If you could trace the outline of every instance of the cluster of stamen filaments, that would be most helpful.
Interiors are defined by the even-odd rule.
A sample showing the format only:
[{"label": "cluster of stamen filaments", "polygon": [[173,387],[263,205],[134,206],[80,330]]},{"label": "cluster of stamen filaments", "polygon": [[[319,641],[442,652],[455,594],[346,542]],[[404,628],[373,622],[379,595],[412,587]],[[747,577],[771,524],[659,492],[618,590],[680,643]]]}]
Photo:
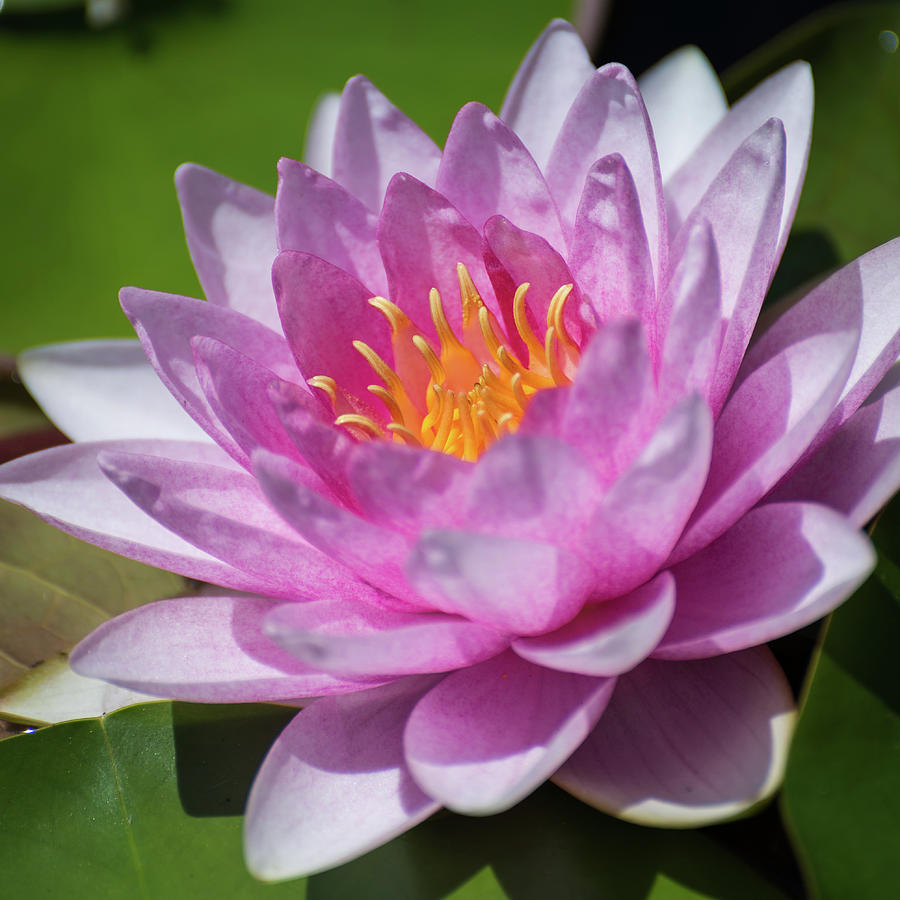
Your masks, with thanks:
[{"label": "cluster of stamen filaments", "polygon": [[529,354],[525,365],[505,343],[495,317],[484,304],[464,264],[457,265],[462,316],[461,335],[455,334],[448,321],[438,290],[430,290],[430,314],[440,342],[439,351],[431,345],[399,307],[381,296],[368,301],[389,321],[395,368],[388,365],[366,342],[352,342],[382,383],[369,385],[368,390],[382,401],[391,419],[385,426],[359,411],[331,376],[321,375],[309,379],[309,385],[326,393],[336,414],[335,424],[346,428],[361,439],[383,438],[454,455],[470,462],[501,436],[516,430],[532,396],[540,390],[569,384],[581,354],[578,346],[565,328],[563,313],[573,285],[562,285],[550,301],[543,341],[538,338],[527,319],[525,299],[530,284],[519,285],[514,298],[514,320],[517,331]]}]

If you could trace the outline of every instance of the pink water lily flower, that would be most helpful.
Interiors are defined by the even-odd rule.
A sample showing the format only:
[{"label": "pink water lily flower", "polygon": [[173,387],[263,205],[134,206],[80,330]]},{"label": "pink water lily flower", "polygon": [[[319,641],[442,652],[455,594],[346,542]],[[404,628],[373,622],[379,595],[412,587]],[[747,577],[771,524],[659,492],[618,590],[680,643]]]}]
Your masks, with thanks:
[{"label": "pink water lily flower", "polygon": [[443,807],[471,815],[504,811],[549,779],[593,806],[632,822],[694,826],[732,816],[772,794],[782,774],[795,703],[766,642],[819,618],[848,596],[872,570],[873,551],[859,529],[900,485],[900,303],[900,242],[876,249],[756,325],[791,224],[807,161],[813,90],[808,65],[789,65],[728,110],[714,73],[696,49],[680,50],[636,82],[620,64],[594,68],[570,25],[554,21],[535,43],[513,81],[499,117],[477,102],[460,109],[442,151],[362,76],[321,106],[311,128],[306,164],[282,159],[275,199],[192,164],[176,174],[188,243],[208,302],[129,287],[120,299],[140,339],[46,347],[24,356],[21,373],[37,398],[75,443],[16,460],[0,469],[0,493],[76,536],[128,556],[221,586],[218,595],[167,600],[134,610],[99,627],[72,655],[76,671],[159,696],[210,702],[312,700],[274,743],[252,787],[245,822],[247,863],[263,879],[280,879],[329,868],[376,847]]}]

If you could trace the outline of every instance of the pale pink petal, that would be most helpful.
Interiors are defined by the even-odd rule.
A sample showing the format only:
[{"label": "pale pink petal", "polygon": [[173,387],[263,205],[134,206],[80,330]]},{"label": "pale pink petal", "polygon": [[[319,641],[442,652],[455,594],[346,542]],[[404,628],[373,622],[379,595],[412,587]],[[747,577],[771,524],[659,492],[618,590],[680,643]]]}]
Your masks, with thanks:
[{"label": "pale pink petal", "polygon": [[368,520],[411,535],[417,534],[424,527],[444,527],[458,525],[463,517],[463,507],[467,486],[473,473],[473,466],[451,455],[421,450],[401,444],[382,441],[358,443],[352,450],[347,470],[352,496],[359,510]]},{"label": "pale pink petal", "polygon": [[248,866],[257,877],[270,881],[312,874],[354,859],[416,825],[440,807],[414,784],[403,758],[402,733],[411,708],[434,679],[416,677],[372,690],[336,697],[326,697],[299,713],[276,741],[259,770],[249,796],[244,827],[245,854]]},{"label": "pale pink petal", "polygon": [[900,488],[900,367],[895,365],[869,399],[820,447],[797,466],[775,488],[767,499],[782,501],[807,499],[824,504],[843,513],[859,528],[866,524]]},{"label": "pale pink petal", "polygon": [[287,459],[259,449],[253,456],[254,472],[261,488],[274,508],[303,539],[336,562],[345,566],[359,577],[396,600],[399,608],[420,608],[424,605],[409,587],[403,574],[403,564],[408,552],[408,541],[395,532],[375,526],[363,518],[330,502],[303,483],[303,468]]},{"label": "pale pink petal", "polygon": [[784,187],[785,138],[782,123],[771,119],[743,143],[713,182],[676,238],[673,251],[673,266],[677,267],[700,220],[706,220],[711,227],[719,260],[722,314],[725,320],[721,348],[714,378],[706,392],[715,416],[722,407],[740,365],[777,263],[776,244]]},{"label": "pale pink petal", "polygon": [[806,169],[811,135],[813,107],[813,86],[809,63],[797,61],[761,83],[737,103],[699,145],[681,168],[666,183],[666,195],[668,199],[669,225],[672,234],[685,221],[734,152],[749,136],[768,120],[775,118],[782,120],[787,135],[785,172],[786,184],[775,257],[779,257],[786,242],[797,204]]},{"label": "pale pink petal", "polygon": [[201,596],[160,601],[139,607],[102,624],[73,650],[69,661],[77,673],[159,696],[193,702],[252,702],[286,700],[362,690],[375,684],[374,680],[341,678],[309,668],[281,648],[264,634],[262,627],[265,615],[278,605],[278,601],[260,597],[236,596],[209,597]]},{"label": "pale pink petal", "polygon": [[101,340],[50,345],[26,351],[17,360],[18,373],[28,390],[51,420],[72,440],[87,441],[139,438],[154,438],[180,440],[208,440],[207,436],[185,412],[161,383],[138,342],[133,340]]},{"label": "pale pink petal", "polygon": [[823,506],[807,503],[776,503],[754,508],[714,543],[671,570],[676,580],[678,599],[674,620],[653,656],[666,659],[692,659],[728,653],[761,644],[794,631],[827,614],[858,587],[874,567],[875,557],[870,542],[844,517]]},{"label": "pale pink petal", "polygon": [[412,776],[425,791],[456,812],[483,815],[497,813],[514,805],[545,781],[588,735],[609,701],[615,680],[594,678],[540,668],[510,652],[449,675],[420,700],[410,715],[404,737],[405,754]]},{"label": "pale pink petal", "polygon": [[662,342],[662,355],[658,377],[660,404],[664,409],[690,393],[697,392],[709,402],[713,375],[719,357],[724,329],[721,305],[721,281],[718,254],[712,230],[705,220],[697,218],[692,224],[686,238],[684,250],[679,259],[660,305],[657,322]]},{"label": "pale pink petal", "polygon": [[303,159],[310,166],[324,175],[330,176],[332,164],[334,139],[340,105],[340,94],[330,92],[321,96],[313,108],[307,128],[304,146]]},{"label": "pale pink petal", "polygon": [[636,187],[626,164],[617,152],[597,161],[589,170],[575,217],[572,245],[569,261],[573,274],[599,323],[618,317],[636,317],[642,321],[654,349],[656,344],[656,300],[653,268]]},{"label": "pale pink petal", "polygon": [[509,644],[509,638],[503,633],[460,617],[433,613],[409,613],[390,610],[367,603],[341,600],[322,600],[317,602],[284,604],[272,611],[266,619],[265,632],[283,648],[309,666],[346,677],[361,676],[399,676],[412,674],[442,672],[474,664],[503,651]]},{"label": "pale pink petal", "polygon": [[[373,293],[355,278],[329,262],[307,253],[284,251],[276,259],[272,275],[284,332],[304,379],[322,375],[333,377],[361,413],[383,419],[386,415],[381,403],[366,389],[369,384],[379,383],[371,367],[353,345],[354,340],[364,341],[390,365],[393,360],[390,341],[390,329],[381,313],[368,303]],[[323,398],[322,403],[331,405]]]},{"label": "pale pink petal", "polygon": [[287,434],[269,397],[271,385],[288,385],[259,362],[218,341],[208,338],[195,338],[192,342],[198,379],[207,401],[217,420],[233,439],[233,444],[224,448],[229,450],[233,447],[241,451],[234,457],[245,468],[249,468],[249,457],[256,448],[261,446],[282,455],[298,457],[298,450]]},{"label": "pale pink petal", "polygon": [[[596,475],[604,485],[612,484],[633,461],[656,425],[655,408],[656,401],[645,335],[639,321],[611,321],[597,331],[583,355],[559,422],[555,424],[554,432],[576,449],[592,464]],[[529,426],[534,417],[536,402],[541,399],[540,393],[529,407],[525,423]]]},{"label": "pale pink petal", "polygon": [[398,175],[390,182],[378,226],[378,238],[388,278],[390,297],[423,331],[427,338],[437,339],[429,308],[429,291],[436,287],[441,295],[448,322],[458,334],[461,327],[461,307],[456,264],[464,263],[483,299],[494,314],[502,318],[484,262],[486,244],[481,235],[447,199],[423,183],[408,175]]},{"label": "pale pink petal", "polygon": [[673,555],[672,562],[682,560],[714,540],[770,490],[801,456],[832,410],[846,380],[856,348],[859,331],[849,330],[814,334],[787,346],[744,378],[734,392],[716,424],[712,457],[708,480],[689,524]]},{"label": "pale pink petal", "polygon": [[279,250],[303,251],[326,260],[367,286],[371,295],[385,293],[387,289],[386,278],[375,238],[376,215],[340,185],[306,165],[283,157],[278,164],[279,182],[275,205],[275,214]]},{"label": "pale pink petal", "polygon": [[546,183],[536,163],[517,135],[486,107],[478,103],[469,103],[459,111],[447,138],[435,186],[479,230],[483,229],[485,222],[494,215],[502,215],[521,228],[541,235],[558,250],[565,250],[565,245],[558,213]]},{"label": "pale pink petal", "polygon": [[611,598],[632,590],[651,577],[659,569],[678,539],[700,494],[708,472],[712,439],[712,424],[708,408],[698,397],[692,397],[675,407],[663,420],[635,463],[613,486],[604,498],[593,520],[579,542],[579,548],[597,570],[596,599]]},{"label": "pale pink petal", "polygon": [[470,481],[464,527],[483,534],[535,540],[570,547],[579,531],[589,522],[602,494],[601,486],[585,459],[569,445],[553,437],[514,434],[498,441],[479,458]]},{"label": "pale pink petal", "polygon": [[196,337],[208,337],[240,349],[243,354],[259,361],[283,379],[300,382],[300,376],[289,348],[283,337],[258,322],[230,309],[198,300],[134,288],[123,288],[120,294],[122,307],[134,327],[150,362],[162,382],[197,423],[215,440],[224,446],[233,445],[233,441],[217,420],[208,403],[198,379],[191,340]]},{"label": "pale pink petal", "polygon": [[591,592],[595,575],[587,563],[561,547],[529,540],[518,540],[464,531],[437,530],[424,532],[405,565],[408,580],[432,607],[450,614],[458,614],[501,630],[522,634],[538,634],[559,627],[576,615]]},{"label": "pale pink petal", "polygon": [[547,179],[567,228],[574,224],[584,183],[590,169],[596,161],[613,153],[622,154],[636,186],[656,284],[663,283],[667,264],[667,239],[666,216],[657,156],[647,113],[633,77],[622,65],[610,64],[601,68],[584,84],[567,115],[554,145],[546,170]]},{"label": "pale pink petal", "polygon": [[[99,463],[105,474],[138,506],[168,529],[199,548],[268,584],[267,593],[288,599],[320,597],[323,592],[340,591],[357,584],[354,575],[305,542],[270,508],[254,478],[245,472],[208,464],[136,453],[105,451],[99,455]],[[315,485],[315,476],[305,467],[297,466],[297,477]]]},{"label": "pale pink petal", "polygon": [[633,668],[650,654],[665,633],[675,609],[675,581],[668,572],[663,572],[651,581],[628,594],[600,603],[587,605],[577,617],[557,631],[540,636],[513,641],[512,649],[523,658],[541,666],[593,676],[616,676]]},{"label": "pale pink petal", "polygon": [[782,671],[767,648],[761,647],[712,659],[686,662],[648,661],[618,680],[613,698],[595,730],[554,776],[554,781],[582,801],[627,821],[663,827],[697,827],[736,815],[771,795],[783,779],[789,740],[795,717],[793,697]]},{"label": "pale pink petal", "polygon": [[519,136],[542,168],[546,164],[555,138],[571,105],[582,86],[593,75],[594,69],[584,45],[575,30],[568,22],[558,19],[550,23],[531,48],[516,73],[503,104],[500,116]]},{"label": "pale pink petal", "polygon": [[64,445],[14,460],[0,467],[0,497],[31,509],[43,519],[78,538],[133,559],[193,578],[240,590],[266,592],[272,583],[240,571],[189,544],[140,510],[103,475],[97,463],[98,454],[106,450],[154,453],[174,459],[193,460],[223,466],[237,466],[224,452],[213,444],[146,440],[132,440]]},{"label": "pale pink petal", "polygon": [[638,84],[652,125],[659,157],[660,170],[664,183],[695,152],[703,140],[728,111],[727,101],[715,72],[704,54],[696,46],[684,46],[667,55],[638,78]]},{"label": "pale pink petal", "polygon": [[430,185],[434,184],[441,155],[440,150],[422,130],[396,107],[364,76],[356,76],[348,81],[341,98],[334,139],[333,178],[376,213],[380,209],[388,183],[397,172],[405,172]]},{"label": "pale pink petal", "polygon": [[195,268],[206,296],[213,303],[230,307],[273,328],[279,328],[269,272],[276,253],[276,245],[272,197],[198,165],[184,164],[177,170],[175,178],[188,245]]}]

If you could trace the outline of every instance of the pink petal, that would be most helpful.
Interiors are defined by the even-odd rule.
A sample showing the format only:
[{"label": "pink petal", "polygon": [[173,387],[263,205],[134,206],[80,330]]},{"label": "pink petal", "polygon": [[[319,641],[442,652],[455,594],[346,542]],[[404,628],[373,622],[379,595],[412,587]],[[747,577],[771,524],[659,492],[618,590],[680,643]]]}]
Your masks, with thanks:
[{"label": "pink petal", "polygon": [[555,138],[567,112],[582,86],[593,75],[594,69],[584,45],[574,28],[567,22],[556,18],[550,23],[531,48],[515,75],[502,107],[501,117],[519,136],[542,168],[546,164]]},{"label": "pink petal", "polygon": [[233,440],[233,446],[241,451],[234,457],[245,468],[249,468],[249,457],[256,448],[261,446],[282,455],[298,457],[298,451],[286,432],[269,397],[269,386],[288,384],[277,377],[270,369],[220,342],[209,338],[195,338],[192,342],[195,354],[195,363],[198,379],[207,401],[216,418]]},{"label": "pink petal", "polygon": [[[568,401],[555,432],[592,463],[596,475],[606,485],[611,484],[632,463],[656,424],[654,386],[644,331],[638,321],[612,321],[599,329],[582,356],[573,386],[568,390]],[[529,407],[526,423],[532,419],[533,402]]]},{"label": "pink petal", "polygon": [[776,246],[784,190],[785,138],[782,123],[770,119],[741,145],[710,186],[675,241],[673,258],[676,262],[687,249],[688,239],[700,220],[706,219],[711,227],[719,259],[722,313],[726,321],[715,377],[707,392],[715,416],[723,406],[742,360],[777,263]]},{"label": "pink petal", "polygon": [[665,409],[690,393],[697,392],[708,401],[724,332],[724,325],[721,307],[721,281],[718,253],[713,234],[708,222],[698,217],[692,224],[686,238],[684,250],[679,259],[660,305],[658,326],[662,341],[662,355],[658,380],[661,406]]},{"label": "pink petal", "polygon": [[[491,250],[516,287],[525,283],[530,285],[525,300],[532,325],[538,327],[540,333],[553,297],[559,288],[569,284],[574,286],[563,313],[566,330],[580,346],[585,339],[586,328],[583,316],[589,311],[566,261],[542,236],[520,229],[502,216],[497,216],[488,220],[485,226],[485,235]],[[514,318],[504,322],[508,335],[516,334]],[[514,345],[513,350],[522,354],[521,359],[526,359],[528,351],[522,343],[520,348]]]},{"label": "pink petal", "polygon": [[687,662],[648,661],[618,680],[614,696],[596,729],[554,776],[554,781],[582,801],[627,821],[666,827],[696,827],[732,817],[766,798],[777,788],[784,774],[789,739],[795,716],[793,698],[782,671],[767,648],[761,647],[712,659]]},{"label": "pink petal", "polygon": [[791,471],[769,495],[769,499],[781,501],[808,499],[826,505],[843,513],[856,527],[863,527],[900,488],[900,367],[895,365],[869,399],[826,442]]},{"label": "pink petal", "polygon": [[674,546],[691,514],[707,476],[712,440],[712,424],[708,408],[699,398],[693,397],[675,407],[662,422],[635,463],[613,486],[604,498],[579,547],[598,572],[594,599],[607,599],[631,591],[656,573]]},{"label": "pink petal", "polygon": [[521,638],[513,642],[512,649],[523,658],[541,666],[593,676],[616,676],[628,671],[645,659],[657,645],[668,627],[675,609],[675,581],[668,572],[664,572],[629,594],[600,603],[587,605],[575,619],[555,632],[532,638]]},{"label": "pink petal", "polygon": [[445,678],[419,701],[409,718],[404,737],[405,758],[417,783],[429,794],[459,813],[491,815],[513,806],[544,782],[586,737],[603,712],[616,682],[544,669],[524,661],[510,652],[459,671]]},{"label": "pink petal", "polygon": [[465,527],[483,534],[535,540],[570,547],[576,534],[589,522],[602,494],[599,483],[583,457],[567,444],[551,437],[514,434],[497,442],[480,457],[472,473],[465,517]]},{"label": "pink petal", "polygon": [[727,113],[728,107],[721,85],[708,60],[696,46],[685,46],[669,54],[643,74],[637,81],[650,118],[658,151],[663,183],[688,160],[711,130]]},{"label": "pink petal", "polygon": [[136,332],[153,367],[163,383],[198,424],[215,440],[233,450],[233,442],[216,418],[209,406],[197,376],[191,340],[195,337],[212,338],[233,347],[239,347],[242,353],[260,362],[284,379],[296,382],[300,377],[288,346],[281,335],[235,311],[198,300],[134,288],[124,288],[120,294],[121,304]]},{"label": "pink petal", "polygon": [[380,383],[371,367],[353,345],[354,340],[364,341],[390,365],[393,360],[390,341],[390,329],[382,315],[370,305],[371,291],[352,276],[323,259],[305,253],[286,251],[279,254],[273,268],[273,281],[285,335],[304,379],[324,374],[336,379],[340,388],[354,398],[361,411],[384,419],[383,407],[366,389],[369,384]]},{"label": "pink petal", "polygon": [[409,607],[421,608],[423,604],[406,583],[402,567],[409,549],[406,540],[396,533],[373,525],[357,515],[333,504],[304,484],[304,469],[297,464],[263,450],[258,450],[253,457],[254,470],[260,486],[274,509],[307,541],[337,563],[347,567],[360,578],[397,600],[401,609]]},{"label": "pink petal", "polygon": [[536,163],[517,135],[486,107],[478,103],[468,103],[458,113],[448,135],[435,186],[477,229],[482,230],[486,221],[494,215],[503,215],[521,228],[541,235],[553,246],[560,250],[565,248],[559,215],[546,183]]},{"label": "pink petal", "polygon": [[577,614],[593,587],[594,573],[589,565],[565,549],[536,541],[512,539],[462,531],[438,530],[423,533],[406,564],[407,579],[433,607],[449,614],[458,614],[501,630],[521,634],[539,634],[559,627]]},{"label": "pink petal", "polygon": [[[213,465],[141,454],[105,451],[99,457],[100,465],[107,476],[138,506],[168,529],[203,550],[267,583],[266,593],[290,599],[319,597],[324,592],[340,591],[356,585],[357,579],[348,571],[298,537],[269,506],[254,479],[246,473]],[[297,465],[297,477],[315,483],[308,469]]]},{"label": "pink petal", "polygon": [[344,676],[396,676],[447,671],[477,663],[501,652],[509,645],[509,638],[497,631],[456,616],[399,612],[353,601],[323,600],[317,602],[284,604],[269,613],[265,626],[266,633],[289,653],[312,667]]},{"label": "pink petal", "polygon": [[203,596],[160,601],[136,608],[102,624],[73,650],[69,660],[77,673],[155,695],[192,702],[263,702],[348,692],[372,686],[377,682],[345,679],[311,670],[279,647],[262,632],[264,616],[278,605],[278,601],[259,597]]},{"label": "pink petal", "polygon": [[347,470],[352,495],[362,514],[370,521],[414,536],[424,527],[442,527],[458,525],[463,517],[462,509],[467,487],[473,473],[473,466],[448,454],[425,451],[386,441],[359,442],[353,449]]},{"label": "pink petal", "polygon": [[626,164],[620,154],[614,153],[599,160],[589,169],[575,217],[570,263],[573,273],[599,323],[615,318],[634,316],[643,322],[654,346],[656,342],[656,303],[653,268],[636,187]]},{"label": "pink petal", "polygon": [[189,417],[160,382],[138,342],[133,340],[101,340],[49,345],[26,351],[17,358],[18,373],[28,390],[48,416],[72,440],[87,441],[135,438],[154,438],[178,440],[208,440],[207,436]]},{"label": "pink petal", "polygon": [[376,216],[340,185],[306,165],[283,157],[278,163],[279,183],[275,206],[275,213],[279,250],[303,251],[326,260],[367,286],[371,295],[386,293],[387,287],[386,278],[375,238]]},{"label": "pink petal", "polygon": [[381,207],[387,186],[393,175],[398,172],[408,173],[429,185],[434,184],[441,155],[440,150],[422,130],[396,107],[364,76],[357,76],[349,80],[342,94],[334,139],[333,178],[376,213]]},{"label": "pink petal", "polygon": [[856,347],[858,331],[837,331],[813,334],[786,347],[755,370],[751,368],[754,360],[752,351],[747,361],[750,372],[733,393],[716,425],[711,467],[706,485],[690,523],[673,556],[673,561],[680,561],[710,543],[767,493],[801,456],[833,408],[847,377]]},{"label": "pink petal", "polygon": [[502,318],[484,262],[486,245],[480,234],[447,199],[415,178],[400,174],[389,185],[378,226],[378,238],[388,278],[390,298],[433,340],[436,336],[429,309],[429,291],[438,288],[449,324],[459,334],[461,326],[461,307],[456,265],[461,262],[466,266],[483,300],[495,315]]},{"label": "pink petal", "polygon": [[402,732],[411,708],[434,679],[415,678],[368,691],[320,700],[298,714],[276,741],[262,765],[249,795],[244,829],[246,864],[257,877],[270,881],[312,874],[348,861],[380,845],[423,820],[440,808],[413,783],[402,754]]},{"label": "pink petal", "polygon": [[610,63],[600,69],[584,84],[567,115],[554,145],[546,170],[547,179],[565,223],[570,227],[574,223],[585,179],[590,169],[596,161],[613,153],[621,153],[635,183],[653,267],[655,283],[660,284],[667,266],[667,239],[666,218],[657,155],[648,117],[634,79],[625,67]]},{"label": "pink petal", "polygon": [[809,63],[795,62],[761,83],[737,103],[702,142],[686,163],[667,181],[666,190],[671,233],[675,233],[680,224],[685,221],[737,148],[766,121],[776,117],[783,122],[786,134],[785,197],[776,244],[775,259],[780,256],[792,223],[805,173],[811,134],[813,103],[813,86]]},{"label": "pink petal", "polygon": [[326,176],[330,176],[331,172],[334,140],[340,105],[340,95],[335,93],[326,93],[319,98],[311,114],[306,133],[303,156],[304,161],[311,167]]},{"label": "pink petal", "polygon": [[14,460],[0,467],[0,496],[30,509],[55,526],[78,538],[125,556],[196,579],[240,590],[266,592],[269,582],[240,571],[187,543],[141,511],[104,476],[97,463],[98,454],[106,450],[156,453],[169,458],[204,462],[220,466],[237,466],[222,450],[212,444],[145,440],[132,440],[64,445]]},{"label": "pink petal", "polygon": [[184,164],[177,170],[175,178],[187,241],[193,262],[205,294],[212,303],[229,307],[273,328],[278,328],[278,317],[271,288],[270,269],[276,250],[272,197],[198,165]]},{"label": "pink petal", "polygon": [[799,629],[831,611],[860,585],[874,567],[875,557],[869,541],[842,516],[820,505],[795,503],[774,503],[755,508],[729,529],[720,539],[673,569],[679,598],[673,622],[653,656],[666,659],[693,659],[727,653],[764,643]]}]

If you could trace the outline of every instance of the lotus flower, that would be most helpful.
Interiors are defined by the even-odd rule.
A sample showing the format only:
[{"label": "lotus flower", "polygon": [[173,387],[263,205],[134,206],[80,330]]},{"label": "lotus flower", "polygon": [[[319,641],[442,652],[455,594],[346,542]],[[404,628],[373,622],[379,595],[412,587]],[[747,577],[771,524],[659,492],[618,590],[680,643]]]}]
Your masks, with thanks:
[{"label": "lotus flower", "polygon": [[295,701],[304,706],[273,745],[251,789],[246,820],[247,863],[263,879],[280,879],[330,868],[383,843],[443,807],[483,815],[510,808],[548,778],[594,807],[635,822],[686,827],[733,816],[771,794],[782,774],[795,703],[766,642],[820,618],[850,594],[871,571],[874,553],[859,529],[900,485],[900,393],[893,364],[900,350],[900,242],[877,248],[757,325],[757,317],[787,237],[806,166],[812,115],[812,81],[806,64],[789,65],[729,109],[709,65],[696,49],[680,50],[636,82],[620,64],[594,69],[570,25],[554,21],[535,43],[513,81],[499,117],[475,102],[459,111],[442,151],[362,76],[318,109],[308,141],[308,165],[282,159],[276,199],[191,164],[176,174],[188,243],[208,302],[129,287],[120,298],[140,340],[47,347],[24,356],[21,371],[33,393],[75,443],[16,460],[0,469],[1,493],[77,537],[220,587],[216,595],[167,600],[133,610],[99,627],[72,655],[74,669],[132,689],[196,702]]}]

